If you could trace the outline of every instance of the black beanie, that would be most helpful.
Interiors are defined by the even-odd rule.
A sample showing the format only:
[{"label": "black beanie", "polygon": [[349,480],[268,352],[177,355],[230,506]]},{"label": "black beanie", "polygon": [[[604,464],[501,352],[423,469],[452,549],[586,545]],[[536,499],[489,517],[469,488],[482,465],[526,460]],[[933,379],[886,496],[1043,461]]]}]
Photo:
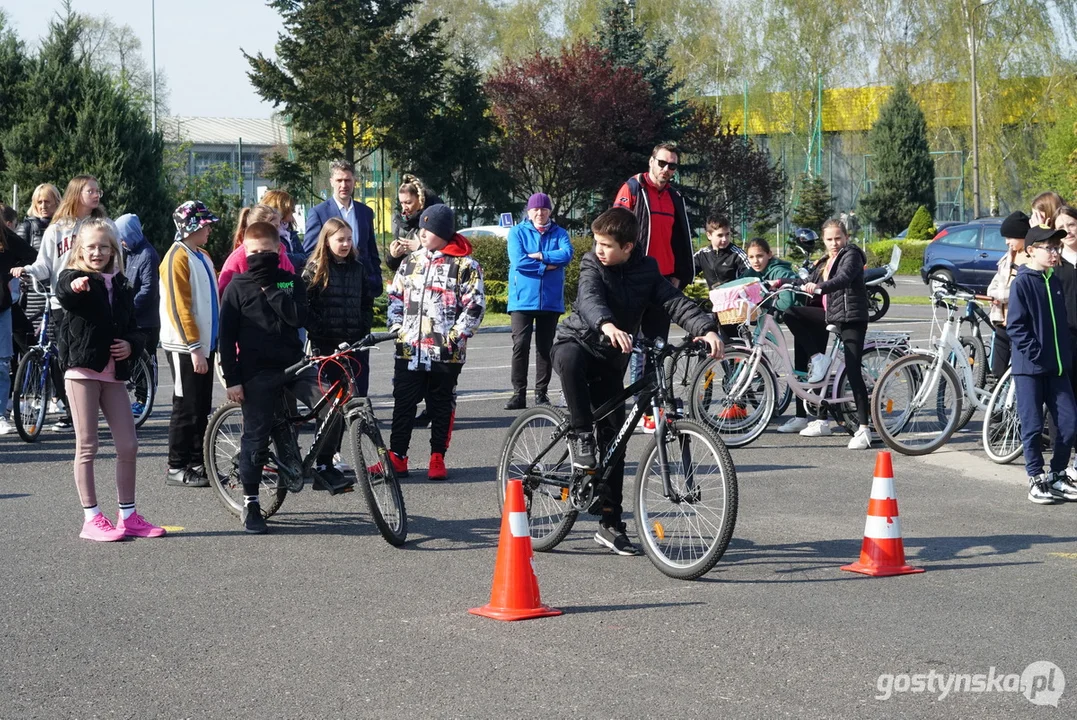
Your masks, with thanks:
[{"label": "black beanie", "polygon": [[445,204],[437,204],[423,210],[419,222],[419,228],[426,230],[446,241],[450,241],[455,236],[455,219],[453,211]]},{"label": "black beanie", "polygon": [[1024,239],[1030,228],[1029,224],[1030,220],[1026,214],[1020,211],[1015,211],[1004,219],[1000,228],[1000,233],[1003,238],[1020,239]]}]

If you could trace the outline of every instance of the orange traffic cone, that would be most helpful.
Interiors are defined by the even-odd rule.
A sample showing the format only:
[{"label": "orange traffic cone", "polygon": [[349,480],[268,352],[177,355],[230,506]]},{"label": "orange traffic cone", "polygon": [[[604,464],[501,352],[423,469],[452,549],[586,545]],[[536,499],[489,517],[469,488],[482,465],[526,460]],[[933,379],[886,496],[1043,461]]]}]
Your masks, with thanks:
[{"label": "orange traffic cone", "polygon": [[878,451],[860,558],[858,562],[841,567],[842,570],[874,576],[889,576],[925,572],[922,568],[912,567],[906,564],[890,452]]},{"label": "orange traffic cone", "polygon": [[532,545],[521,480],[512,479],[508,483],[490,603],[482,607],[470,609],[470,613],[494,619],[509,621],[560,615],[563,611],[545,606],[541,602],[537,577],[534,570]]}]

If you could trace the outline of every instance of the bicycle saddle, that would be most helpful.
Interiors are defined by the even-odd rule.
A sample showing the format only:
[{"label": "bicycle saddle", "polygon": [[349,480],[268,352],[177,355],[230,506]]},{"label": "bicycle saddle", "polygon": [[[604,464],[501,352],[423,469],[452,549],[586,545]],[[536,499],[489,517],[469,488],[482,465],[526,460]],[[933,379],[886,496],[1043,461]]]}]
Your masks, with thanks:
[{"label": "bicycle saddle", "polygon": [[889,270],[886,266],[882,267],[865,270],[864,275],[864,279],[865,283],[869,283],[873,281],[879,280],[885,277],[889,271]]}]

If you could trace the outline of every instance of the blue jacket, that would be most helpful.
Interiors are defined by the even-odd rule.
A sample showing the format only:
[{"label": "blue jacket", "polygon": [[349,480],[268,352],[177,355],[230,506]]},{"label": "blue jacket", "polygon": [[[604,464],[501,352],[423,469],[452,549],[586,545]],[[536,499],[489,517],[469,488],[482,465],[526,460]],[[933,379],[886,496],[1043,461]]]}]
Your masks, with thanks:
[{"label": "blue jacket", "polygon": [[1012,345],[1012,372],[1018,375],[1041,375],[1062,376],[1072,368],[1071,340],[1067,317],[1066,302],[1061,283],[1052,270],[1038,271],[1022,265],[1011,285],[1007,315],[1007,329]]},{"label": "blue jacket", "polygon": [[[362,202],[353,201],[357,228],[353,228],[353,236],[360,258],[366,267],[364,290],[370,299],[380,296],[385,288],[380,269],[381,265],[374,227],[374,212]],[[309,256],[315,248],[323,225],[329,219],[335,217],[343,219],[335,199],[331,198],[313,207],[306,217],[306,226],[303,238],[303,250]]]},{"label": "blue jacket", "polygon": [[115,221],[121,242],[126,250],[125,275],[128,279],[134,296],[135,322],[139,329],[161,327],[159,308],[160,304],[159,275],[160,257],[156,250],[144,237],[140,219],[135,214],[124,214]]},{"label": "blue jacket", "polygon": [[[541,235],[529,219],[511,228],[507,241],[510,264],[510,273],[508,289],[508,311],[546,311],[565,312],[564,296],[565,268],[573,258],[573,249],[568,233],[551,221],[549,229]],[[528,257],[530,253],[541,252],[543,257],[541,261]],[[556,266],[553,270],[546,266]]]}]

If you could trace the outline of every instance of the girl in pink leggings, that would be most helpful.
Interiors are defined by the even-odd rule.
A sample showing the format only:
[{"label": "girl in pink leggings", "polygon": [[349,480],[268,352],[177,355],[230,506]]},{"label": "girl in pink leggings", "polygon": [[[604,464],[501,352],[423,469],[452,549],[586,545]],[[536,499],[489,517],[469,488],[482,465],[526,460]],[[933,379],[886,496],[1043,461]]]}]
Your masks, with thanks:
[{"label": "girl in pink leggings", "polygon": [[[132,292],[123,272],[121,251],[114,226],[106,220],[92,218],[84,221],[75,238],[66,267],[59,275],[56,289],[57,297],[65,312],[65,320],[61,328],[61,353],[76,439],[74,474],[85,517],[80,537],[96,541],[114,541],[129,537],[160,537],[166,531],[149,523],[135,511],[135,484],[137,439],[125,381],[130,378],[131,360],[141,354],[145,340],[136,327]],[[116,525],[103,515],[97,504],[94,474],[94,462],[98,447],[98,411],[105,416],[115,444],[116,456],[116,480],[120,513]]]}]

